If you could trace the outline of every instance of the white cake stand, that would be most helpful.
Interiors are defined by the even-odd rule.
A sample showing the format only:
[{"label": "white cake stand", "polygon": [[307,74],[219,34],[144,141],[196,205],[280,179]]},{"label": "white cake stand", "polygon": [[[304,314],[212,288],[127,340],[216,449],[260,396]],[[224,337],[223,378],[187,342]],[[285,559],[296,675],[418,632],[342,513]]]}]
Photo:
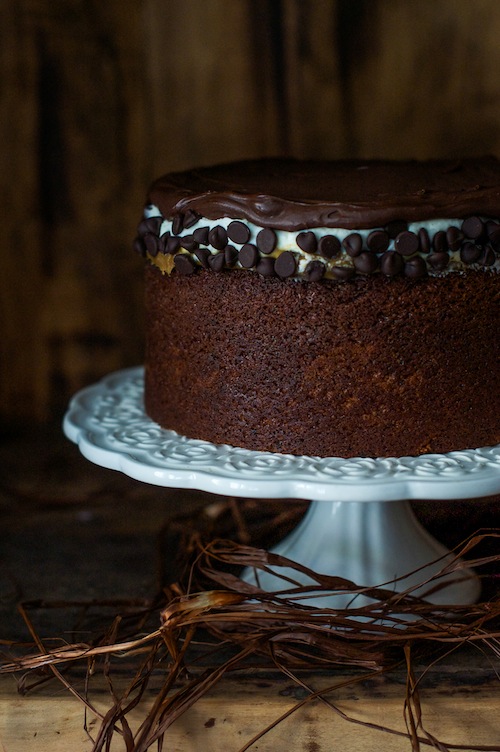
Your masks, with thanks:
[{"label": "white cake stand", "polygon": [[[416,457],[384,458],[321,458],[257,452],[190,439],[161,428],[145,415],[143,404],[143,368],[134,368],[113,373],[100,382],[77,393],[71,402],[64,420],[64,431],[86,458],[101,466],[120,471],[137,480],[159,486],[201,490],[225,496],[268,499],[272,498],[312,500],[309,509],[299,526],[272,550],[317,572],[346,578],[362,586],[375,586],[387,583],[397,592],[419,585],[415,593],[437,604],[469,604],[477,600],[480,590],[479,579],[468,569],[446,574],[443,587],[427,596],[425,580],[441,571],[453,556],[419,524],[410,506],[410,499],[460,499],[477,498],[500,493],[500,446]],[[308,599],[307,604],[344,608],[353,595],[332,594],[327,601],[322,597]],[[280,576],[260,572],[259,585],[270,591],[283,590],[287,585]],[[297,573],[279,569],[275,574],[291,574],[297,582]],[[254,574],[247,572],[245,578],[251,580]],[[304,575],[302,585],[311,583]]]}]

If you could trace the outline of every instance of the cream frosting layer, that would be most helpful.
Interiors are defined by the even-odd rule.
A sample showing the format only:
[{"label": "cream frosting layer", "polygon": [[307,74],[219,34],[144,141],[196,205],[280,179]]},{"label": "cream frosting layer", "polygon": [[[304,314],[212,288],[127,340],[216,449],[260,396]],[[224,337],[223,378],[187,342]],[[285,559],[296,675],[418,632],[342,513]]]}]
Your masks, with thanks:
[{"label": "cream frosting layer", "polygon": [[[406,266],[408,276],[434,276],[438,277],[471,269],[500,272],[500,254],[491,243],[468,237],[461,230],[464,220],[460,218],[442,218],[408,223],[403,231],[417,237],[423,232],[429,238],[429,248],[412,251],[409,247],[403,255],[397,251],[398,236],[389,238],[386,246],[379,253],[368,248],[369,236],[376,232],[385,233],[385,228],[354,229],[323,227],[308,228],[319,245],[322,238],[334,236],[339,241],[339,251],[331,258],[327,258],[316,250],[308,251],[297,243],[304,231],[273,230],[276,240],[274,249],[270,253],[259,254],[259,258],[277,258],[287,252],[289,261],[286,276],[294,278],[311,278],[311,268],[317,270],[313,279],[325,278],[339,281],[355,274],[384,273],[384,255],[391,263],[402,258],[402,263],[396,264],[397,270],[388,274],[403,273]],[[196,230],[222,228],[226,233],[231,223],[240,222],[248,229],[248,235],[243,244],[228,239],[228,244],[234,248],[230,263],[224,262],[220,268],[258,269],[256,264],[250,267],[239,259],[241,250],[245,245],[257,246],[257,238],[263,228],[249,221],[234,217],[225,217],[218,219],[198,218],[186,228],[176,229],[174,222],[163,217],[159,208],[152,204],[145,207],[144,220],[156,220],[158,238],[172,237],[178,239],[175,253],[144,247],[143,254],[165,273],[170,273],[176,266],[175,257],[186,256],[193,265],[193,272],[198,267],[207,266],[206,260],[193,250],[193,234]],[[437,237],[445,238],[452,227],[455,243],[440,248],[433,239]],[[213,247],[208,243],[195,243],[206,251],[211,257],[220,256],[222,249]],[[349,237],[359,236],[362,246],[355,253],[349,246]],[[476,218],[486,227],[488,223],[500,226],[500,221],[486,217]]]}]

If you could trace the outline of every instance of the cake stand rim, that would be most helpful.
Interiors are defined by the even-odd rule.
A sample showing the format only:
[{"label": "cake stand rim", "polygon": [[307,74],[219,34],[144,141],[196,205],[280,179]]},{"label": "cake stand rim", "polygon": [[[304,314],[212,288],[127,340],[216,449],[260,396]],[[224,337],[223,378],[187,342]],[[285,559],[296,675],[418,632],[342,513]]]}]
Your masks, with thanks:
[{"label": "cake stand rim", "polygon": [[[500,445],[440,454],[421,455],[417,457],[351,458],[320,458],[262,452],[190,439],[162,428],[147,416],[142,403],[144,366],[134,366],[109,373],[98,381],[79,390],[71,399],[63,420],[63,430],[66,436],[77,445],[83,456],[98,465],[121,472],[138,481],[165,487],[206,491],[219,495],[253,498],[287,498],[332,501],[394,501],[424,499],[433,500],[480,498],[500,494]],[[173,448],[173,455],[162,456],[160,449],[166,443]],[[236,464],[227,466],[227,461],[235,458]],[[100,417],[95,411],[97,404],[101,409]],[[468,466],[467,471],[461,469],[461,462]]]}]

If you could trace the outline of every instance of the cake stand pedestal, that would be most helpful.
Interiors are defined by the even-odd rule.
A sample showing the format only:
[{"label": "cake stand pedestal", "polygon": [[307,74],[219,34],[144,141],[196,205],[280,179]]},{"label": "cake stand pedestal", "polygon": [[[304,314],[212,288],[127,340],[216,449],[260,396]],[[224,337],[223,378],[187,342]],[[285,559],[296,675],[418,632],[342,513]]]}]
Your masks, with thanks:
[{"label": "cake stand pedestal", "polygon": [[[416,519],[410,505],[412,499],[442,500],[478,498],[500,493],[500,446],[416,457],[382,458],[321,458],[257,452],[190,439],[161,428],[145,414],[143,404],[143,368],[133,368],[114,373],[74,395],[64,419],[64,431],[86,458],[99,465],[122,472],[139,481],[166,487],[200,490],[231,497],[312,500],[308,512],[295,530],[275,547],[274,551],[317,572],[345,578],[363,586],[377,586],[386,584],[397,592],[419,585],[413,593],[441,605],[465,605],[476,601],[480,592],[479,580],[473,572],[464,568],[446,574],[441,588],[427,595],[426,580],[440,571],[454,556],[429,534]],[[280,569],[274,573],[259,573],[259,584],[267,591],[285,590],[289,584],[279,575],[291,576],[297,582],[297,571]],[[309,597],[305,602],[323,607],[344,608],[353,601],[352,595],[332,594],[327,601],[323,596]],[[254,572],[245,572],[244,578],[251,581]],[[301,576],[301,584],[311,584],[307,577]]]}]

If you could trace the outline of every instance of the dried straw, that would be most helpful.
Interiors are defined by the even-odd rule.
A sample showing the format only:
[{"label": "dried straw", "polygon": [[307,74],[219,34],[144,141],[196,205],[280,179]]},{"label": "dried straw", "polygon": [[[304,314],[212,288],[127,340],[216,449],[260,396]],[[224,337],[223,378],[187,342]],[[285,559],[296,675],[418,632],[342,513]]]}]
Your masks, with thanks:
[{"label": "dried straw", "polygon": [[[363,588],[341,578],[323,575],[250,544],[253,531],[246,528],[241,506],[230,503],[205,512],[204,524],[193,525],[193,520],[178,520],[171,529],[181,540],[180,575],[174,584],[162,588],[161,594],[147,603],[128,604],[105,631],[87,643],[59,644],[39,638],[30,614],[51,604],[23,604],[19,609],[33,637],[33,646],[10,647],[9,654],[0,666],[0,673],[19,673],[19,690],[25,692],[49,675],[60,681],[101,724],[93,740],[93,752],[110,749],[111,740],[120,735],[126,752],[145,752],[153,747],[163,749],[171,725],[230,672],[256,666],[277,671],[305,691],[302,699],[238,750],[244,752],[275,725],[308,702],[318,699],[344,720],[406,738],[412,752],[426,746],[445,752],[465,748],[439,740],[425,728],[420,701],[420,685],[428,670],[452,652],[470,644],[489,655],[492,665],[500,663],[500,599],[497,594],[472,606],[435,606],[415,596],[415,588],[397,594],[391,586]],[[402,704],[407,732],[348,716],[334,702],[331,695],[348,683],[365,682],[387,672],[406,671],[406,689]],[[485,542],[496,546],[500,534],[497,530],[473,535],[457,550],[454,561],[443,564],[442,574],[461,570],[463,557],[468,557],[467,566],[496,570],[500,555],[473,555]],[[239,578],[240,567],[252,568],[258,573],[280,566],[298,574],[287,579],[279,593],[270,593]],[[363,606],[346,608],[320,608],[307,605],[306,594],[344,593],[367,596]],[[96,673],[104,677],[110,690],[110,706],[105,713],[99,712],[91,701],[91,683]],[[146,689],[156,684],[161,676],[153,704],[149,706],[138,729],[132,730],[128,715],[142,703]],[[334,675],[339,666],[345,671],[319,692],[307,683],[312,672],[326,669]],[[221,525],[244,543],[205,535],[216,516],[226,521]],[[86,666],[85,691],[79,691],[67,676],[69,666]],[[126,685],[117,681],[117,663],[126,661],[129,669]],[[468,750],[500,752],[500,746],[468,746]],[[300,585],[297,576],[306,574],[314,585]],[[439,587],[438,575],[426,584]],[[415,662],[424,665],[417,677]],[[156,625],[149,629],[152,618]]]}]

